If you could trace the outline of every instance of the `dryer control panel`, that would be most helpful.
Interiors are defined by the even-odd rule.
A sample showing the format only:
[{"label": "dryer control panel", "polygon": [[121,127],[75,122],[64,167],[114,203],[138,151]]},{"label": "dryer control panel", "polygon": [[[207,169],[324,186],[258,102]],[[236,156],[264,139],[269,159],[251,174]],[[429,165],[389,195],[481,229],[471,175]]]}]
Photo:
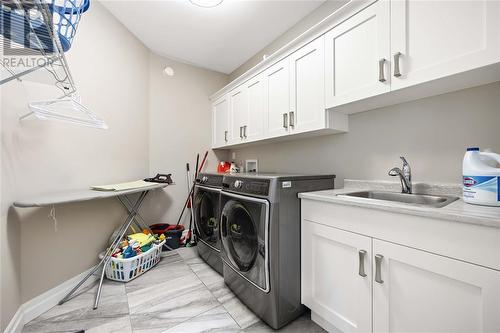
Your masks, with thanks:
[{"label": "dryer control panel", "polygon": [[269,192],[270,181],[266,179],[258,179],[238,178],[233,178],[229,180],[225,179],[225,181],[223,184],[223,188],[227,189],[231,191],[243,194],[247,194],[263,196],[268,196]]}]

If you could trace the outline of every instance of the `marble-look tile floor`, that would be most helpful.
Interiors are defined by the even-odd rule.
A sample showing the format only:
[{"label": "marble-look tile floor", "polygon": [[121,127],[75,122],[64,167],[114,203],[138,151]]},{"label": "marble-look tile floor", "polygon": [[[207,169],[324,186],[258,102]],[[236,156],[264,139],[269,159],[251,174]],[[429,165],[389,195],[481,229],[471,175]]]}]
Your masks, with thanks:
[{"label": "marble-look tile floor", "polygon": [[[126,284],[105,280],[99,308],[92,311],[93,299],[97,288],[95,284],[87,287],[76,297],[61,306],[57,306],[30,322],[23,329],[23,333],[46,333],[50,332],[67,333],[75,333],[83,330],[87,333],[150,333],[245,332],[259,333],[274,332],[271,328],[257,318],[225,285],[222,277],[198,257],[196,248],[183,248],[175,251],[163,253],[161,262],[149,272]],[[325,332],[310,320],[309,314],[305,314],[278,332]]]}]

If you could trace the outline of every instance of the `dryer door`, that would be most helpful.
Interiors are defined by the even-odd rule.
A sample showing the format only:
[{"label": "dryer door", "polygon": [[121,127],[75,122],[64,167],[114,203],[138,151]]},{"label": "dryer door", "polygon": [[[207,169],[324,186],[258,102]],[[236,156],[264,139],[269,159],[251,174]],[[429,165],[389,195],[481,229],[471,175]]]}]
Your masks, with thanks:
[{"label": "dryer door", "polygon": [[219,219],[220,197],[220,190],[199,186],[197,186],[193,207],[196,230],[198,234],[199,239],[207,245],[220,252]]},{"label": "dryer door", "polygon": [[235,194],[222,192],[224,207],[221,214],[221,237],[223,245],[223,259],[230,267],[247,280],[263,291],[269,291],[268,249],[269,211],[269,202],[266,200],[242,196]]}]

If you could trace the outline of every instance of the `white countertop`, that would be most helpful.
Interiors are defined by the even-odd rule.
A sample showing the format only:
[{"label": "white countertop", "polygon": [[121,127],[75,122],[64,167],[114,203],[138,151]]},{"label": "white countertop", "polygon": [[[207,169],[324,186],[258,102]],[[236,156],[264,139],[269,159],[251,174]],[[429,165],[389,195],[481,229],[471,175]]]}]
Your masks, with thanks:
[{"label": "white countertop", "polygon": [[314,192],[300,193],[299,198],[352,206],[388,211],[397,213],[428,217],[436,219],[443,219],[457,222],[481,225],[491,227],[500,228],[500,207],[491,207],[467,204],[461,199],[461,189],[460,185],[434,185],[422,183],[414,183],[414,193],[435,195],[439,194],[444,195],[454,195],[459,197],[460,199],[442,208],[435,208],[388,201],[354,197],[338,196],[339,194],[367,190],[383,190],[396,192],[400,191],[400,184],[395,182],[345,180],[345,187],[342,189],[318,191]]}]

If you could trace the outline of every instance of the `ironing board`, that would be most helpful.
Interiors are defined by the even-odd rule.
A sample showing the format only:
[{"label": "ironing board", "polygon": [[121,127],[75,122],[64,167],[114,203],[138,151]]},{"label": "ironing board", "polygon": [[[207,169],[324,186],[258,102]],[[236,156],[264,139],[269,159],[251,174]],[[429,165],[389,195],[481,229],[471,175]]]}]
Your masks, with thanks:
[{"label": "ironing board", "polygon": [[[106,267],[113,254],[118,248],[121,241],[134,221],[142,229],[149,229],[149,227],[145,222],[138,212],[145,198],[150,191],[165,188],[169,184],[161,183],[151,183],[151,186],[124,190],[120,191],[99,191],[88,189],[65,191],[44,195],[36,196],[14,202],[14,206],[19,208],[38,207],[45,207],[55,205],[116,197],[128,212],[128,216],[120,227],[109,247],[106,250],[104,256],[98,264],[94,266],[88,274],[79,282],[75,286],[59,303],[60,305],[71,299],[75,292],[92,276],[102,267],[100,275],[99,286],[96,294],[93,308],[94,310],[98,308],[104,277]],[[130,195],[138,194],[138,198],[134,202]]]}]

